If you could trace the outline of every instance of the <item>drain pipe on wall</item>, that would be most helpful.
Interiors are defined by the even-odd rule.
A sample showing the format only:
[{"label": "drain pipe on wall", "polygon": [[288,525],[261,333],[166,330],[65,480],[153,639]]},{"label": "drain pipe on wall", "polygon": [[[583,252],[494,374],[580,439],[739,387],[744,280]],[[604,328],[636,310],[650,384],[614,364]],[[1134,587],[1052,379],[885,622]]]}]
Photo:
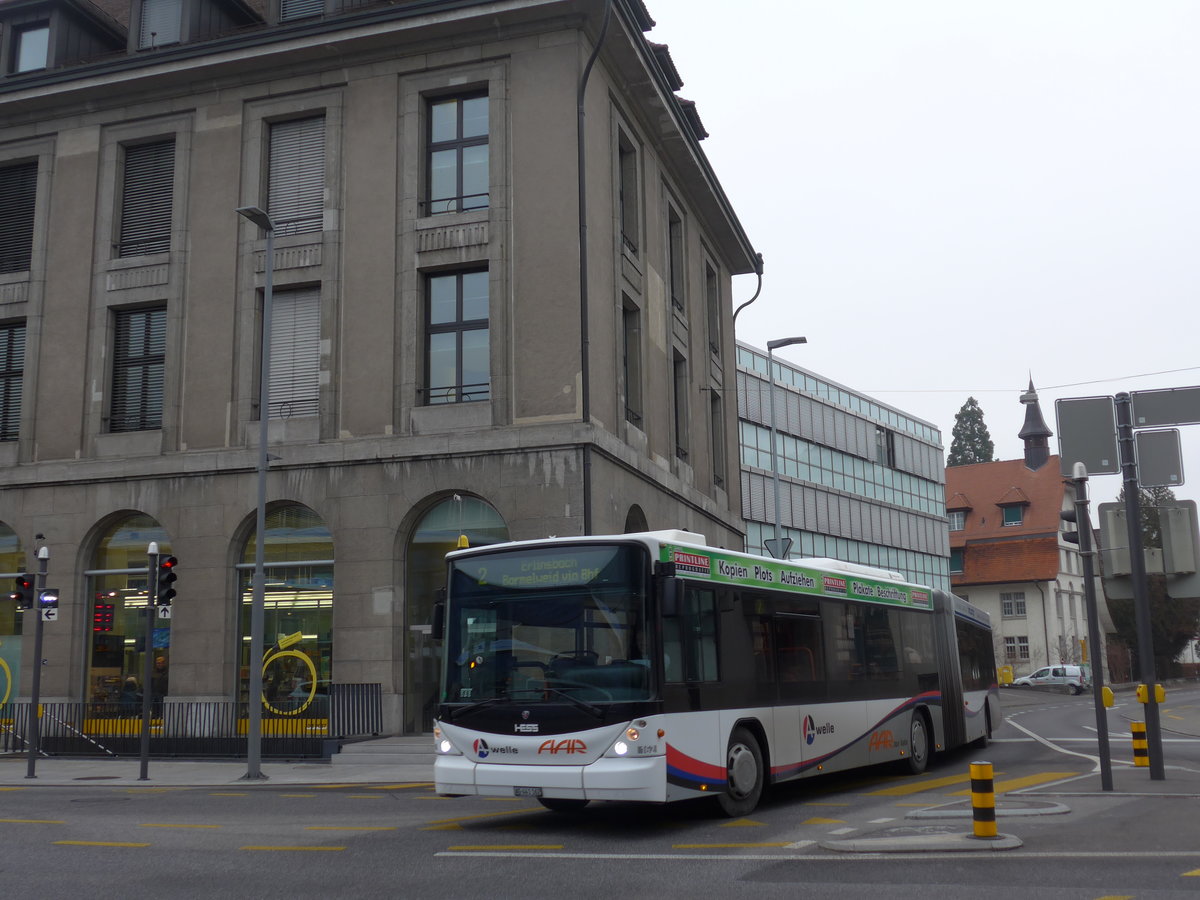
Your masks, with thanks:
[{"label": "drain pipe on wall", "polygon": [[[590,396],[588,262],[587,235],[585,113],[585,92],[592,69],[601,49],[610,22],[613,0],[606,0],[601,28],[592,52],[587,61],[580,78],[577,93],[577,164],[579,227],[579,268],[581,376],[580,401],[581,419],[585,427],[590,423]],[[592,528],[591,446],[585,440],[583,447],[583,535],[591,535]]]}]

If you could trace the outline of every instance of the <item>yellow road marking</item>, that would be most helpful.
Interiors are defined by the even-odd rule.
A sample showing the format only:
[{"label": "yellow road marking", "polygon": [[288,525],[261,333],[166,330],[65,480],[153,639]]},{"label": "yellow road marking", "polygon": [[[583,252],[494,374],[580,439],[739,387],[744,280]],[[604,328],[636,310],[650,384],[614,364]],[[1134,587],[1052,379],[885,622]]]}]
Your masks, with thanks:
[{"label": "yellow road marking", "polygon": [[758,843],[746,842],[744,843],[707,843],[685,844],[676,844],[672,845],[673,849],[725,849],[748,848],[780,848],[789,846],[788,842],[764,842]]},{"label": "yellow road marking", "polygon": [[970,781],[970,773],[960,775],[928,780],[917,782],[908,782],[868,793],[867,796],[905,796],[924,791],[956,784],[962,784]]},{"label": "yellow road marking", "polygon": [[802,824],[810,825],[846,824],[844,820],[815,817],[804,821]]},{"label": "yellow road marking", "polygon": [[[1078,775],[1078,772],[1045,772],[1025,777],[994,782],[994,792],[997,793],[1029,787]],[[971,790],[956,791],[950,796],[971,795]]]},{"label": "yellow road marking", "polygon": [[397,830],[397,826],[306,826],[305,830],[356,831],[392,831]]},{"label": "yellow road marking", "polygon": [[1183,873],[1183,876],[1200,876],[1200,869],[1195,870]]},{"label": "yellow road marking", "polygon": [[376,790],[400,790],[424,787],[430,787],[434,786],[434,782],[417,782],[415,783],[408,783],[385,785],[371,786],[367,789]]},{"label": "yellow road marking", "polygon": [[457,824],[445,824],[441,825],[436,825],[422,828],[421,831],[458,830],[464,830],[462,826]]},{"label": "yellow road marking", "polygon": [[762,826],[766,823],[747,818],[742,818],[721,824],[721,827],[739,827]]},{"label": "yellow road marking", "polygon": [[435,820],[429,823],[431,825],[439,825],[455,823],[472,820],[497,817],[502,816],[508,816],[532,812],[538,812],[544,810],[528,808],[521,808],[523,809],[501,811],[489,813],[482,813],[440,820]]},{"label": "yellow road marking", "polygon": [[347,848],[338,846],[264,846],[252,845],[239,848],[246,851],[343,851]]},{"label": "yellow road marking", "polygon": [[14,791],[23,790],[26,788],[20,787],[0,787],[0,791]]},{"label": "yellow road marking", "polygon": [[559,850],[563,849],[563,844],[551,845],[547,844],[541,845],[525,845],[514,844],[510,845],[464,845],[452,846],[447,849],[454,851],[509,851],[532,850]]},{"label": "yellow road marking", "polygon": [[53,842],[57,845],[121,847],[130,848],[140,848],[149,847],[150,843],[120,842],[80,841],[76,840],[63,840]]},{"label": "yellow road marking", "polygon": [[311,794],[280,794],[279,796],[282,798],[301,799],[306,799],[315,797],[317,795]]},{"label": "yellow road marking", "polygon": [[65,821],[55,820],[18,819],[16,818],[5,818],[0,819],[0,823],[33,824],[65,824]]},{"label": "yellow road marking", "polygon": [[216,829],[221,827],[220,825],[210,824],[152,823],[142,823],[138,827],[155,828],[175,828],[208,829]]}]

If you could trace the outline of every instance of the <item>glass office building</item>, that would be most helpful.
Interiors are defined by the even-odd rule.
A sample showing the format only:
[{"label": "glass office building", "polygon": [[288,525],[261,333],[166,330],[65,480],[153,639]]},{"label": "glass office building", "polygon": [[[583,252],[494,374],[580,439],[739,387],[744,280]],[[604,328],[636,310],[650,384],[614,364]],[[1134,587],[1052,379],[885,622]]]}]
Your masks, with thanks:
[{"label": "glass office building", "polygon": [[[948,533],[944,496],[944,461],[940,430],[931,424],[774,357],[775,409],[782,537],[792,539],[791,557],[826,557],[898,571],[911,581],[949,590]],[[765,554],[765,541],[774,536],[775,514],[772,484],[770,391],[767,353],[739,342],[737,379],[743,515],[747,522],[746,550]]]}]

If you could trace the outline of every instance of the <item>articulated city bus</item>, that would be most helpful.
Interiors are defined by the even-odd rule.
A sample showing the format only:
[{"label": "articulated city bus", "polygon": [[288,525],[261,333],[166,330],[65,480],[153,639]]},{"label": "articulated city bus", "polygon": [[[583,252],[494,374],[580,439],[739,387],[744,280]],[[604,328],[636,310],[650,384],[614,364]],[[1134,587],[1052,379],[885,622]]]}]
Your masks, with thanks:
[{"label": "articulated city bus", "polygon": [[890,761],[913,773],[924,772],[932,752],[988,740],[1001,715],[989,615],[948,593],[907,583],[897,573],[824,559],[776,560],[707,547],[703,536],[677,531],[508,542],[449,553],[447,592],[435,615],[434,636],[445,640],[440,700],[436,726],[435,788],[443,795],[532,796],[552,810],[578,809],[593,799],[664,802],[712,795],[728,816],[747,815],[771,783]]}]

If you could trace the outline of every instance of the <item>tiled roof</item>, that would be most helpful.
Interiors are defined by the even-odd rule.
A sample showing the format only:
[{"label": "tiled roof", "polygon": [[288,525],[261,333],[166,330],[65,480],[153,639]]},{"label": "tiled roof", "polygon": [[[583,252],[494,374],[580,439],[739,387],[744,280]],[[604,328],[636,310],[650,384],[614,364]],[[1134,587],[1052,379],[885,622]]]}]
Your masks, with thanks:
[{"label": "tiled roof", "polygon": [[963,556],[964,573],[951,575],[952,587],[982,584],[1054,580],[1059,574],[1059,549],[1056,537],[1035,537],[1015,540],[968,543]]}]

